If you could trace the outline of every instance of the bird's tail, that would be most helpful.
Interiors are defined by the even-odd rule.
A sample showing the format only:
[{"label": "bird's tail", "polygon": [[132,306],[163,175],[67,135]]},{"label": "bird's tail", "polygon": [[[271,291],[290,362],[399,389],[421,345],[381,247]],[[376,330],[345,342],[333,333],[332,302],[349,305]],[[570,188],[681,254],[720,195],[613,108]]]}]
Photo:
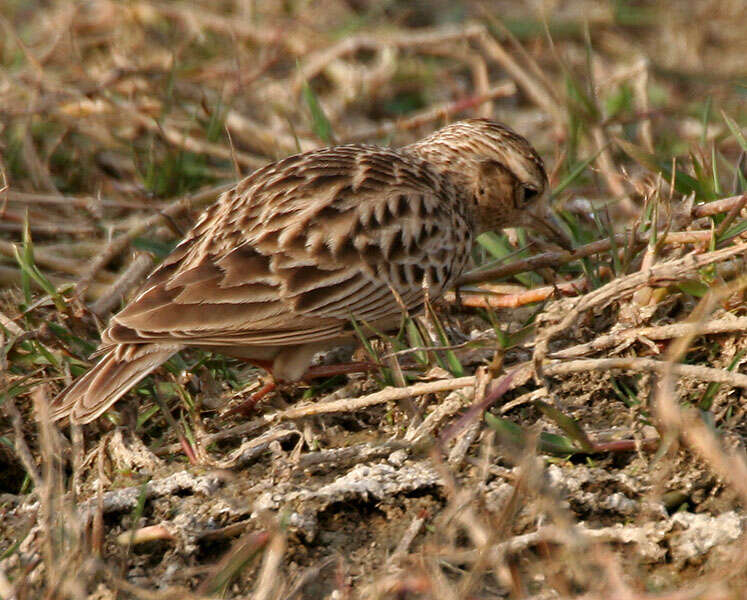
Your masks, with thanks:
[{"label": "bird's tail", "polygon": [[92,422],[108,409],[134,385],[162,364],[183,347],[178,345],[134,344],[118,345],[105,353],[99,362],[53,400],[50,409],[50,416],[53,421],[68,417],[74,422],[82,424]]}]

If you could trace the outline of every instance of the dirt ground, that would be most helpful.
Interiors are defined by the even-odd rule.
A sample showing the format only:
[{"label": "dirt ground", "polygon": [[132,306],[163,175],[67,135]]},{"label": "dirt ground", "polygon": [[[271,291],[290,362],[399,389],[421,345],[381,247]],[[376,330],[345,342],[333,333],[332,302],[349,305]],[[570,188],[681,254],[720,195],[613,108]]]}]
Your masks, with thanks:
[{"label": "dirt ground", "polygon": [[[165,598],[482,598],[747,599],[747,454],[746,173],[747,7],[738,0],[509,2],[209,1],[0,2],[0,241],[0,599]],[[380,361],[380,370],[282,387],[244,415],[230,412],[263,384],[260,369],[200,350],[186,350],[137,386],[108,415],[85,427],[49,423],[47,403],[92,364],[100,331],[204,208],[240,176],[288,154],[334,143],[406,144],[452,121],[475,115],[504,121],[531,140],[545,160],[553,191],[551,200],[575,245],[570,252],[520,230],[485,234],[474,249],[475,268],[427,314],[396,335],[317,356],[322,365],[352,359]]]}]

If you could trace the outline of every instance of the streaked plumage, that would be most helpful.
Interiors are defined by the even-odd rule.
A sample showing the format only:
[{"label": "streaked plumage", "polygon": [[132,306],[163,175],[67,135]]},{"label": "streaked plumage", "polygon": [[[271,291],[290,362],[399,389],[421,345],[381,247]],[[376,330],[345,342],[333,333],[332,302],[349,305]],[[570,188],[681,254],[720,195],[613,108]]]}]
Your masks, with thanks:
[{"label": "streaked plumage", "polygon": [[466,266],[474,237],[484,230],[535,223],[530,207],[546,190],[546,176],[541,160],[525,139],[492,121],[476,119],[450,125],[422,141],[396,150],[372,146],[354,145],[326,148],[289,157],[254,172],[207,209],[187,236],[146,281],[132,301],[112,319],[102,337],[100,362],[53,401],[52,414],[55,420],[69,415],[82,424],[96,419],[137,382],[185,346],[197,346],[236,356],[273,361],[273,376],[286,381],[300,380],[314,353],[353,337],[350,316],[386,330],[399,325],[403,305],[416,312],[423,304],[426,285],[432,299],[451,286]]}]

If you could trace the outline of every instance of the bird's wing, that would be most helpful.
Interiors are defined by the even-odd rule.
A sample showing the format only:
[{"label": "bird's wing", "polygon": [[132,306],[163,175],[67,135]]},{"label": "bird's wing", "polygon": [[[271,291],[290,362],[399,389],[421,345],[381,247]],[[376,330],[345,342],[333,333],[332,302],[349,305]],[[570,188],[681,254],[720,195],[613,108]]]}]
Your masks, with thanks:
[{"label": "bird's wing", "polygon": [[468,258],[471,241],[470,223],[456,189],[427,165],[392,151],[358,146],[345,146],[294,156],[254,173],[207,211],[186,238],[145,283],[139,295],[114,318],[104,337],[104,346],[123,343],[171,342],[201,345],[290,345],[333,339],[343,335],[351,316],[367,322],[398,320],[404,305],[409,311],[422,305],[425,280],[434,298],[459,275]]}]

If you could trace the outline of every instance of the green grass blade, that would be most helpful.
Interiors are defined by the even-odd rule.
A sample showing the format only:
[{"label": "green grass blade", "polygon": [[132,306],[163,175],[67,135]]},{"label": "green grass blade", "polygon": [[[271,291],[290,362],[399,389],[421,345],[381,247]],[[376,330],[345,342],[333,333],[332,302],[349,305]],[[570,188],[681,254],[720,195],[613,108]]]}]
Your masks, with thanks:
[{"label": "green grass blade", "polygon": [[[495,431],[501,443],[516,448],[521,448],[526,445],[527,435],[523,429],[508,419],[495,416],[487,411],[484,418],[489,427]],[[539,451],[546,453],[564,456],[578,454],[580,450],[571,440],[562,436],[545,432],[541,432],[537,441],[537,447]]]},{"label": "green grass blade", "polygon": [[[513,248],[510,247],[504,235],[500,235],[492,231],[481,234],[477,239],[478,243],[490,253],[495,259],[504,260],[509,256],[516,254]],[[529,287],[542,284],[542,279],[535,272],[526,272],[514,275],[514,278],[525,286]]]},{"label": "green grass blade", "polygon": [[489,412],[486,412],[484,418],[489,427],[496,432],[501,442],[512,446],[523,447],[526,437],[522,428],[511,421],[502,417],[498,417]]},{"label": "green grass blade", "polygon": [[[456,354],[451,350],[443,350],[448,366],[448,369],[454,377],[460,377],[464,375],[464,369]],[[440,343],[444,346],[450,345],[450,341],[442,324],[435,314],[430,306],[427,307],[430,314],[431,320],[435,327]]]},{"label": "green grass blade", "polygon": [[[703,411],[709,411],[712,405],[713,399],[722,385],[721,383],[711,382],[707,387],[699,403],[699,408]],[[740,350],[734,357],[727,368],[727,371],[732,372],[739,363],[742,358],[747,352],[747,350]]]},{"label": "green grass blade", "polygon": [[701,145],[705,146],[707,139],[707,134],[710,120],[712,104],[712,96],[709,95],[706,99],[704,106],[703,111],[701,122],[702,127],[701,138]]},{"label": "green grass blade", "polygon": [[694,192],[699,199],[710,199],[711,196],[708,189],[704,189],[699,180],[680,170],[676,170],[673,172],[670,166],[660,163],[657,157],[637,145],[622,139],[616,137],[615,141],[622,150],[637,162],[654,173],[662,172],[670,182],[674,175],[674,181],[675,189],[681,194],[686,195]]},{"label": "green grass blade", "polygon": [[712,173],[713,189],[716,196],[724,195],[720,184],[718,170],[718,165],[717,163],[718,157],[714,143],[711,147],[711,163]]},{"label": "green grass blade", "polygon": [[[352,314],[350,314],[349,318],[356,334],[366,353],[373,362],[380,364],[381,360],[371,343],[368,336],[367,336],[358,322]],[[382,367],[380,373],[385,385],[389,385],[394,386],[395,384],[390,370]]]},{"label": "green grass blade", "polygon": [[747,152],[747,139],[745,139],[744,135],[739,125],[727,115],[722,110],[722,116],[726,124],[730,130],[739,144],[743,152]]},{"label": "green grass blade", "polygon": [[[427,346],[416,323],[412,318],[408,317],[405,323],[405,328],[410,348],[417,347],[423,347]],[[428,357],[426,351],[419,350],[419,351],[412,353],[416,361],[424,365],[428,363]]]},{"label": "green grass blade", "polygon": [[304,82],[302,92],[305,101],[311,114],[312,124],[312,129],[315,135],[327,144],[333,144],[334,138],[331,124],[325,114],[317,96],[311,87],[308,82]]},{"label": "green grass blade", "polygon": [[558,409],[543,401],[537,400],[534,404],[543,414],[557,424],[570,438],[576,442],[579,448],[586,452],[592,452],[594,447],[592,443],[577,421],[559,411]]},{"label": "green grass blade", "polygon": [[557,186],[551,191],[551,198],[557,197],[561,193],[577,179],[586,169],[605,149],[609,147],[609,143],[606,144],[596,152],[592,156],[577,164],[569,174],[565,176]]},{"label": "green grass blade", "polygon": [[541,432],[538,441],[538,447],[539,451],[550,454],[565,456],[571,456],[579,453],[579,448],[567,437],[545,432]]},{"label": "green grass blade", "polygon": [[62,312],[66,312],[66,304],[64,300],[53,284],[49,280],[37,267],[34,260],[33,245],[29,230],[28,221],[27,219],[24,228],[24,237],[22,251],[19,250],[16,244],[13,247],[15,258],[22,272],[22,285],[25,299],[30,305],[31,299],[30,281],[36,282],[39,287],[51,297],[58,311]]}]

